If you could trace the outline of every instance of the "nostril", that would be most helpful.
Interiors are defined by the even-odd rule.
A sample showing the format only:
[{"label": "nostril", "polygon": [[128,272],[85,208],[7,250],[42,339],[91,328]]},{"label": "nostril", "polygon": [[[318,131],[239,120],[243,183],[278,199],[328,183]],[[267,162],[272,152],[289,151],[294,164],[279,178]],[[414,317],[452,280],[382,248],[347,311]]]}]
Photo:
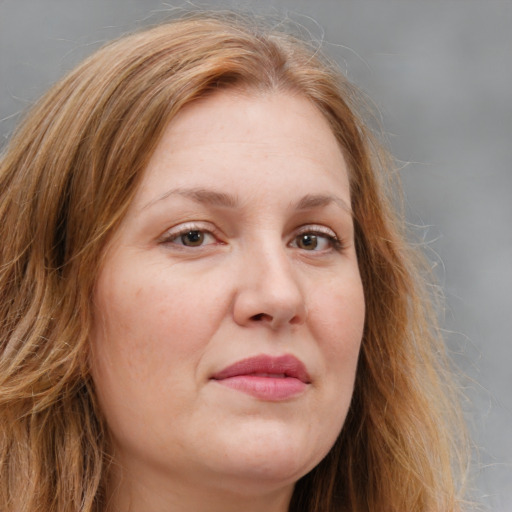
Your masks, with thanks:
[{"label": "nostril", "polygon": [[250,318],[255,321],[261,321],[266,317],[268,317],[269,316],[263,313],[261,313],[259,314],[254,315]]}]

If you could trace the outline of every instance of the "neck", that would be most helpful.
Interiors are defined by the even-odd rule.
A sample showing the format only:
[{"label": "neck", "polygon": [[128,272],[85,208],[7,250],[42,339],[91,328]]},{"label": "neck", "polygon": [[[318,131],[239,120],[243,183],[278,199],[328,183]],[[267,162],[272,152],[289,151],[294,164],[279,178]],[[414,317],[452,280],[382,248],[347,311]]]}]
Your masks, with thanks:
[{"label": "neck", "polygon": [[242,482],[235,482],[231,485],[225,480],[220,486],[206,478],[199,478],[193,482],[189,482],[175,475],[169,475],[165,477],[144,470],[137,474],[118,471],[114,470],[107,490],[109,490],[107,512],[167,512],[171,511],[188,512],[248,512],[287,512],[293,490],[293,485],[289,484],[279,487],[273,487],[255,484],[246,485]]}]

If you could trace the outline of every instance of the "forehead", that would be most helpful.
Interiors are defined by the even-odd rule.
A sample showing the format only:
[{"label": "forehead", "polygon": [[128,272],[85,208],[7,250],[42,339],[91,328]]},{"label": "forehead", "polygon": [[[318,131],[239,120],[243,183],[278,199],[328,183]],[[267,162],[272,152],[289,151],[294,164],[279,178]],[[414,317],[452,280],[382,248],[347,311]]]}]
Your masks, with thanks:
[{"label": "forehead", "polygon": [[159,193],[159,189],[170,187],[186,187],[192,185],[208,185],[235,190],[248,182],[251,187],[282,187],[284,192],[288,190],[291,182],[299,181],[327,190],[333,187],[340,187],[348,192],[348,178],[346,164],[340,147],[327,121],[314,104],[302,96],[284,92],[268,92],[264,93],[229,90],[219,92],[188,105],[169,124],[148,165],[139,194],[147,198]]}]

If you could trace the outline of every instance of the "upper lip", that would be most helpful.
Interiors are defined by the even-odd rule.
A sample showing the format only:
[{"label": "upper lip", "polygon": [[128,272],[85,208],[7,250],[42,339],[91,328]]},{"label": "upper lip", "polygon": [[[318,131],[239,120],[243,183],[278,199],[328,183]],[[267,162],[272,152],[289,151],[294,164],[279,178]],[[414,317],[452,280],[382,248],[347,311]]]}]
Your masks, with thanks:
[{"label": "upper lip", "polygon": [[292,355],[287,354],[280,356],[260,355],[241,360],[212,375],[212,379],[216,380],[220,380],[243,375],[258,375],[270,377],[275,376],[281,376],[298,379],[305,383],[310,383],[311,380],[305,366],[299,359]]}]

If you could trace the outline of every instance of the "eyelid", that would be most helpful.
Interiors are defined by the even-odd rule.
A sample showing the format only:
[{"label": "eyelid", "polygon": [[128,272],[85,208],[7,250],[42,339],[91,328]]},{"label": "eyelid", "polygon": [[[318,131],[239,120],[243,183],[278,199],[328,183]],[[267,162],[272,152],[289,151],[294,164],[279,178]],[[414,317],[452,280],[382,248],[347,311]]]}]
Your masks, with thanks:
[{"label": "eyelid", "polygon": [[[220,242],[220,232],[213,225],[207,222],[199,221],[184,222],[166,230],[158,239],[158,243],[166,244],[165,243],[171,244],[175,240],[184,234],[191,231],[199,231],[205,233],[211,234],[216,240]],[[178,247],[181,247],[181,244],[174,244]],[[213,244],[204,244],[208,246]]]},{"label": "eyelid", "polygon": [[[324,225],[318,224],[307,224],[298,228],[294,233],[292,238],[291,243],[300,235],[309,233],[322,236],[328,238],[331,244],[331,248],[339,252],[345,248],[345,240],[337,235],[337,233],[332,229]],[[310,251],[313,252],[325,252],[323,251]]]},{"label": "eyelid", "polygon": [[[182,244],[174,243],[179,237],[191,231],[199,231],[210,235],[216,240],[212,243],[207,243],[194,247],[194,251],[201,247],[205,248],[209,246],[225,243],[222,238],[222,234],[213,224],[203,221],[190,221],[179,224],[168,229],[157,239],[157,243],[171,245],[178,249],[186,249],[193,248]],[[345,248],[344,240],[338,236],[333,229],[321,224],[304,224],[295,230],[289,244],[292,245],[298,236],[308,233],[327,238],[330,244],[330,248],[340,252]],[[310,251],[313,252],[326,252],[325,251]]]},{"label": "eyelid", "polygon": [[322,234],[336,239],[340,239],[339,238],[334,230],[323,225],[315,224],[307,224],[302,226],[297,229],[294,235],[295,236],[305,233],[314,232],[312,233]]}]

